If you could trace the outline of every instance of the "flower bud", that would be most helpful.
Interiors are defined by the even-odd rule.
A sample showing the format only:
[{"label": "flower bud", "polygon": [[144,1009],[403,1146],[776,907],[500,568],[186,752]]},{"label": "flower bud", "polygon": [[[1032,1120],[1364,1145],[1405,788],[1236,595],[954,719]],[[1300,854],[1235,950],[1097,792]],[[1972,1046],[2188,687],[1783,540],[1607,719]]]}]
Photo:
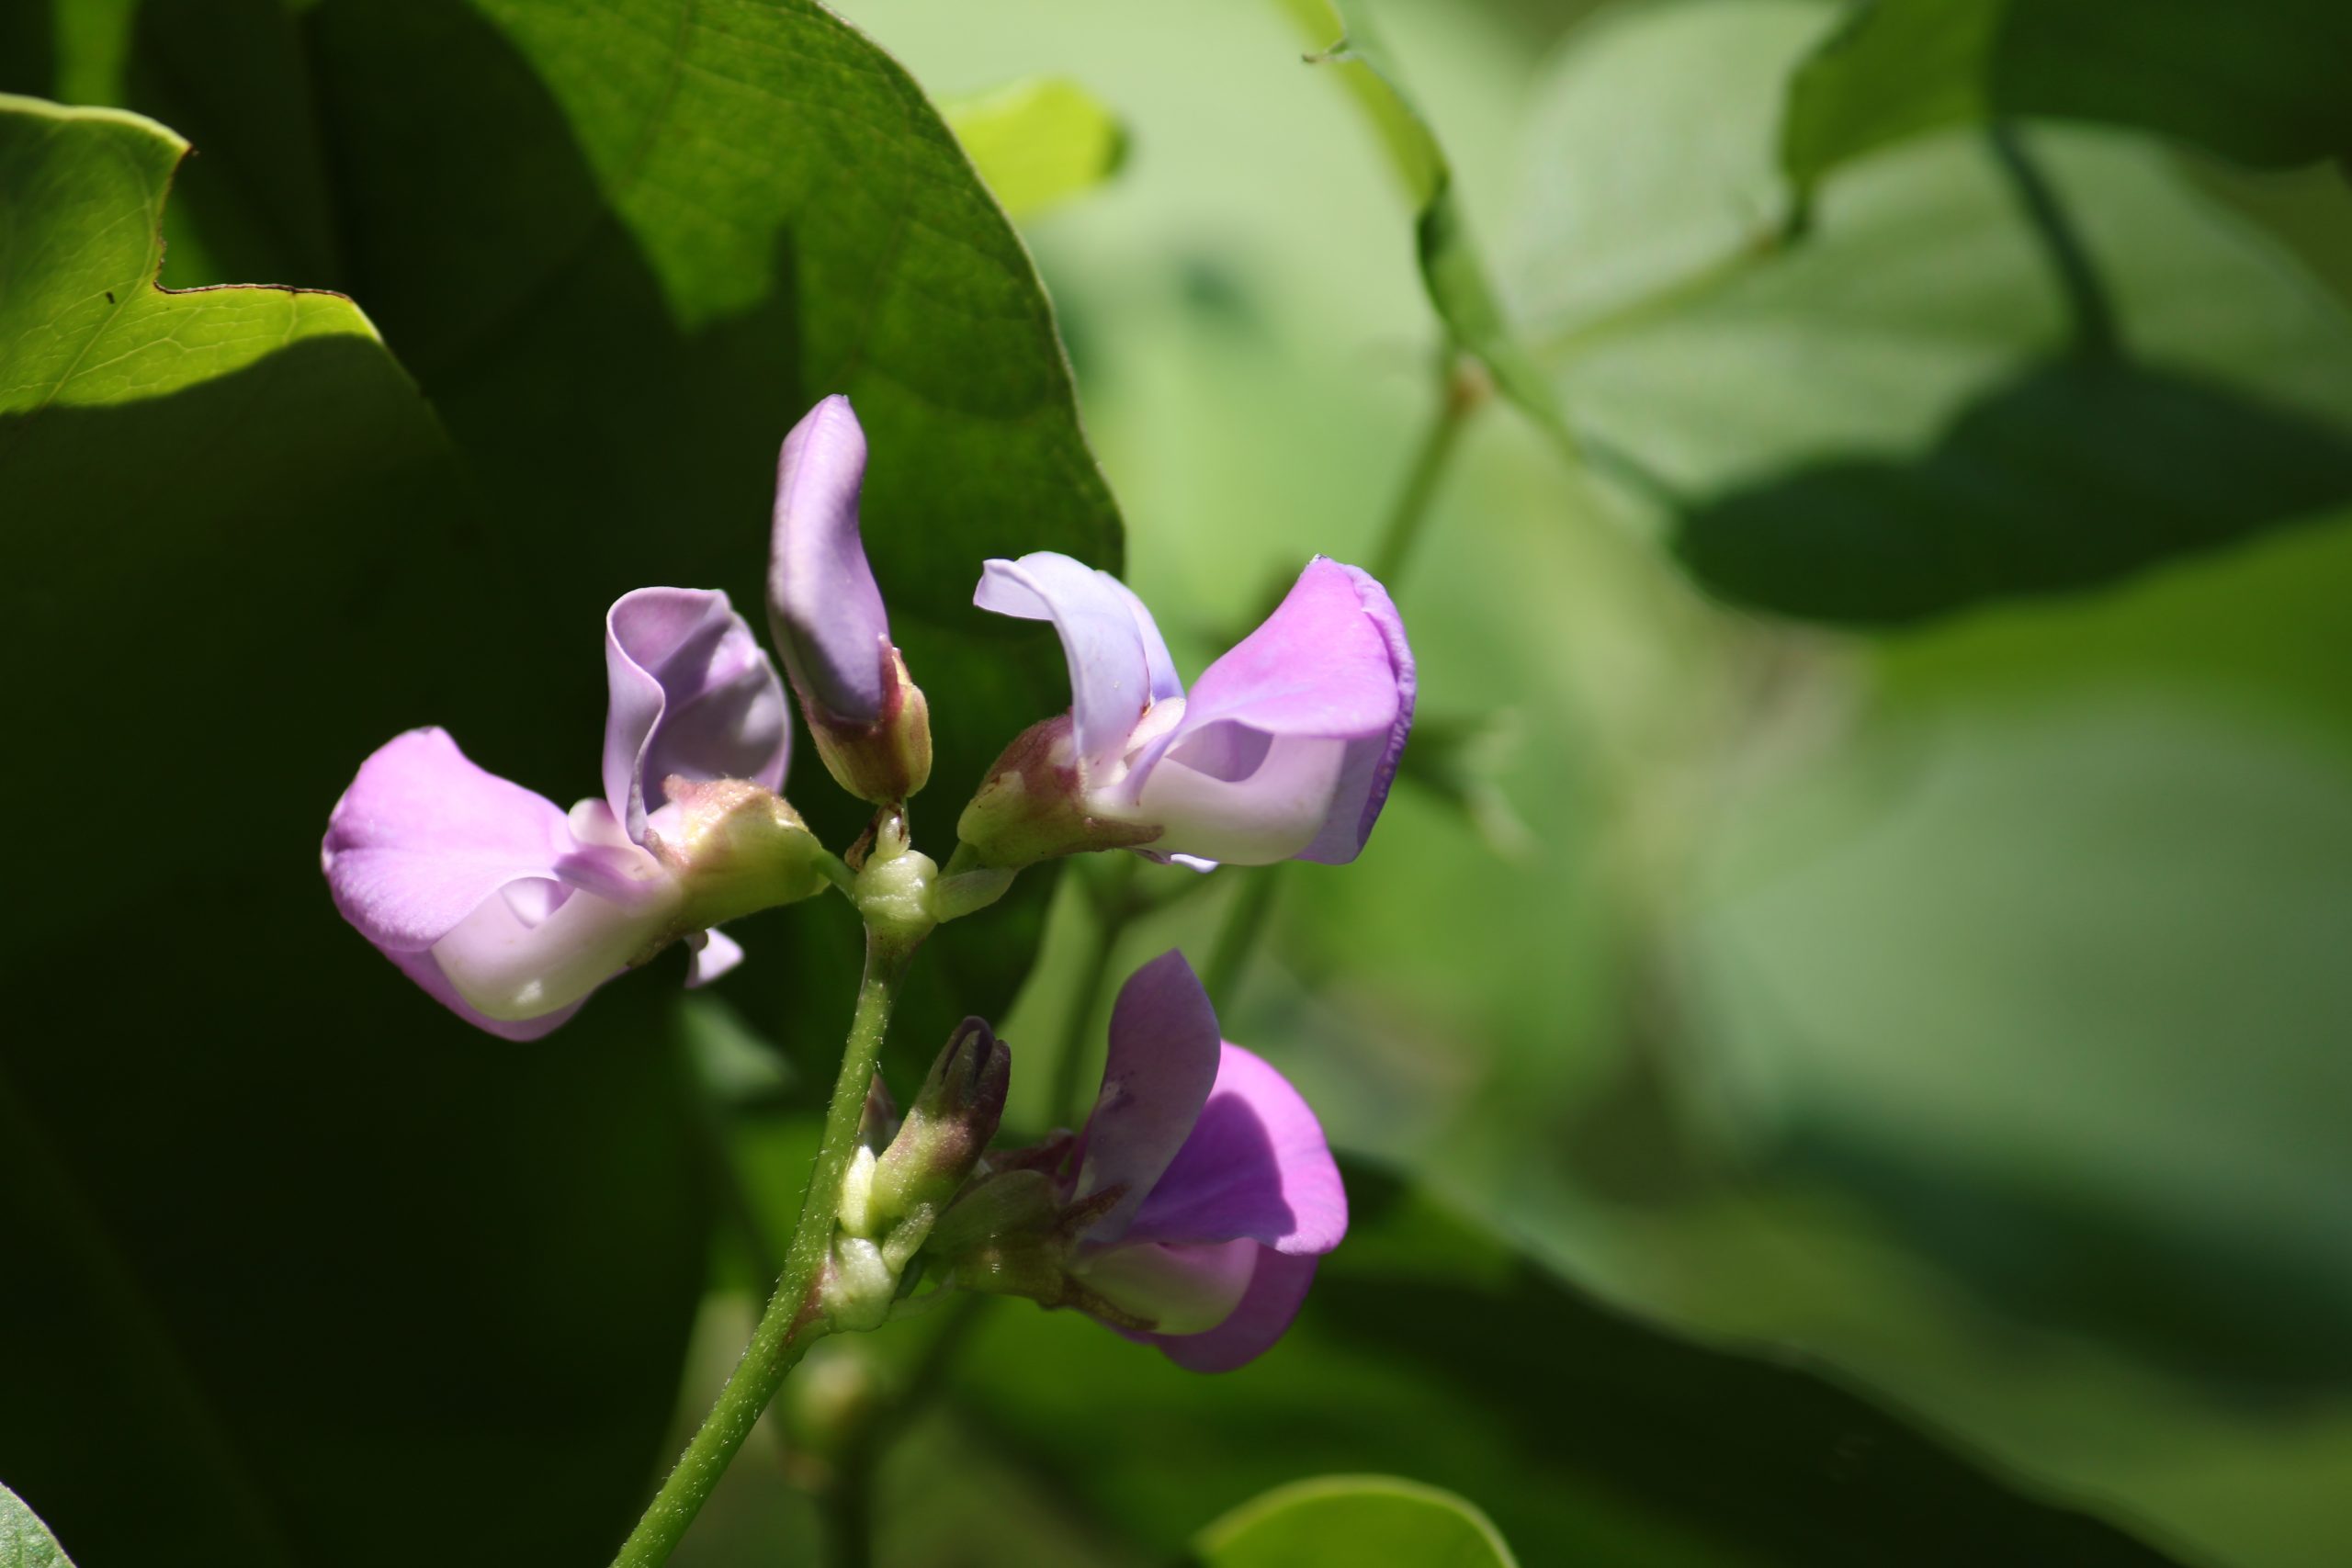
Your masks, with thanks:
[{"label": "flower bud", "polygon": [[820,402],[788,435],[780,452],[769,580],[770,624],[794,691],[826,768],[846,791],[880,806],[901,802],[924,786],[933,754],[927,705],[891,639],[886,606],[863,547],[858,510],[866,455],[865,436],[847,399],[837,394]]},{"label": "flower bud", "polygon": [[832,714],[804,691],[801,706],[821,760],[833,778],[850,794],[880,806],[902,802],[925,786],[933,761],[927,698],[909,676],[903,658],[895,647],[888,647],[885,662],[884,696],[879,713],[872,721],[861,724]]},{"label": "flower bud", "polygon": [[961,1189],[996,1133],[1009,1087],[1010,1052],[979,1018],[967,1018],[936,1059],[897,1135],[875,1164],[868,1210],[877,1226],[924,1210],[943,1210]]}]

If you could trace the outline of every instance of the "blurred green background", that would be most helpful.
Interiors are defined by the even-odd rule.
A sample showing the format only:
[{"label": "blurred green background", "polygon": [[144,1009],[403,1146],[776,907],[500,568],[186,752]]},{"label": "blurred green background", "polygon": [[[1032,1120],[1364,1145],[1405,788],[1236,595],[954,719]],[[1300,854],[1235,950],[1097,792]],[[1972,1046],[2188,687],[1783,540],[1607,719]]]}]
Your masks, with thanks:
[{"label": "blurred green background", "polygon": [[[1358,1168],[1371,1278],[1391,1247],[1431,1276],[1508,1269],[1491,1241],[1431,1241],[1415,1203],[1470,1214],[1612,1309],[1764,1366],[1812,1365],[2018,1486],[2112,1520],[2185,1561],[2295,1568],[2341,1562],[2352,1519],[2352,198],[2338,165],[2253,168],[2095,106],[1988,136],[1973,119],[1868,150],[1823,175],[1795,243],[1779,141],[1789,83],[1842,13],[1799,0],[1384,0],[1380,31],[1438,140],[1508,315],[1587,455],[1501,396],[1470,418],[1396,592],[1420,662],[1420,720],[1406,777],[1357,866],[1285,868],[1222,1018],[1301,1086]],[[1285,6],[1261,0],[848,0],[839,9],[951,107],[1026,77],[1067,77],[1118,120],[1124,151],[1103,183],[1018,218],[1067,342],[1087,432],[1126,521],[1126,568],[1191,674],[1246,628],[1310,552],[1368,560],[1438,400],[1444,338],[1414,261],[1412,200],[1369,121]],[[881,1562],[1149,1563],[1267,1480],[1372,1464],[1449,1484],[1489,1510],[1530,1562],[1698,1562],[2075,1560],[2062,1545],[1814,1543],[1741,1499],[1736,1469],[1645,1495],[1582,1445],[1671,1456],[1672,1427],[1643,1436],[1641,1373],[1604,1409],[1534,1375],[1512,1411],[1463,1405],[1464,1381],[1421,1380],[1332,1303],[1263,1364],[1229,1380],[1189,1381],[1088,1325],[1002,1303],[967,1326],[946,1398],[917,1409],[878,1467]],[[910,1379],[927,1336],[913,1326],[813,1355],[679,1554],[681,1563],[806,1561],[864,1412]],[[751,1213],[785,1235],[811,1145],[808,1077],[827,1055],[794,976],[748,967],[684,1014]],[[1000,1021],[1018,1064],[1011,1124],[1039,1129],[1096,919],[1082,873],[1055,886],[1039,963]],[[719,1226],[670,1442],[697,1417],[752,1323],[758,1247]],[[1179,943],[1204,965],[1254,874],[1225,871],[1122,934],[1114,973]],[[62,6],[55,97],[107,100],[107,6]],[[202,229],[175,233],[165,284],[215,281]],[[2187,24],[2242,39],[2281,6]],[[2120,343],[2142,378],[2102,381],[2092,349]],[[1857,1472],[1883,1440],[1837,1406]],[[1757,1454],[1757,1496],[1812,1507]],[[1150,870],[1139,885],[1174,899],[1186,873]],[[182,185],[201,211],[202,152]]]}]

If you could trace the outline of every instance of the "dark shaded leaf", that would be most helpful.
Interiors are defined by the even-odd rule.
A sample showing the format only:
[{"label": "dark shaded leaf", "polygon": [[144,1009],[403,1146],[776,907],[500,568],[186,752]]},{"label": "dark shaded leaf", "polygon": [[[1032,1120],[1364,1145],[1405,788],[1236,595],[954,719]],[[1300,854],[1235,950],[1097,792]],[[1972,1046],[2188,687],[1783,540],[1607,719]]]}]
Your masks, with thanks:
[{"label": "dark shaded leaf", "polygon": [[2352,51],[2352,13],[2335,0],[2245,0],[2222,12],[2194,0],[1876,0],[1861,7],[1793,76],[1781,141],[1782,166],[1801,190],[1808,190],[1838,164],[1926,130],[2007,116],[2043,116],[2109,122],[2170,134],[2248,164],[2285,166],[2352,154],[2352,97],[2343,87]]},{"label": "dark shaded leaf", "polygon": [[[996,1311],[956,1372],[956,1387],[987,1427],[1046,1468],[1098,1517],[1121,1522],[1159,1550],[1175,1551],[1206,1510],[1231,1506],[1273,1484],[1328,1471],[1406,1471],[1477,1504],[1532,1562],[1628,1562],[1713,1564],[2044,1563],[2076,1568],[2168,1560],[2115,1528],[2051,1505],[1808,1368],[1777,1358],[1708,1348],[1607,1309],[1386,1174],[1351,1163],[1351,1235],[1325,1265],[1296,1328],[1268,1357],[1233,1375],[1201,1379],[1074,1314]],[[1113,1433],[1148,1433],[1150,1443],[1112,1441]]]},{"label": "dark shaded leaf", "polygon": [[1879,624],[1908,621],[2005,594],[2056,592],[2098,584],[2157,561],[2330,514],[2352,502],[2352,438],[2342,430],[2195,378],[2095,360],[2052,363],[1973,402],[1932,447],[1910,462],[1860,458],[1821,464],[1698,504],[1678,520],[1674,548],[1697,577],[1730,597],[1815,619]]}]

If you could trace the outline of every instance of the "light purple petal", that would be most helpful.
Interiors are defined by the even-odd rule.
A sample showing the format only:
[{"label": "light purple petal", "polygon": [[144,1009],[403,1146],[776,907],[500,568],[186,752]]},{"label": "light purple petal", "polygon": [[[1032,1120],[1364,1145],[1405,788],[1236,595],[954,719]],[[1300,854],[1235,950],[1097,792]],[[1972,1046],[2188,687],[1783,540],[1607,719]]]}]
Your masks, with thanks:
[{"label": "light purple petal", "polygon": [[1296,858],[1325,863],[1347,863],[1361,852],[1387,798],[1412,724],[1417,693],[1417,668],[1401,619],[1385,588],[1365,571],[1343,565],[1357,589],[1364,613],[1380,633],[1388,652],[1397,696],[1397,712],[1385,736],[1351,740],[1329,816],[1317,838]]},{"label": "light purple petal", "polygon": [[533,1020],[574,1005],[673,934],[681,893],[674,880],[662,874],[652,879],[645,895],[621,903],[576,890],[553,900],[508,897],[487,899],[434,945],[430,953],[448,984],[474,1010],[503,1022]]},{"label": "light purple petal", "polygon": [[1055,552],[1035,552],[1013,560],[988,560],[973,602],[980,608],[1013,617],[1052,621],[1063,645],[1071,682],[1074,738],[1082,765],[1099,770],[1119,760],[1132,732],[1150,703],[1182,694],[1171,658],[1147,607],[1116,578]]},{"label": "light purple petal", "polygon": [[541,1038],[570,1020],[583,1003],[578,1002],[532,1019],[506,1021],[493,1020],[475,1010],[459,997],[429,952],[392,953],[386,954],[424,991],[468,1023],[503,1038],[522,1043]]},{"label": "light purple petal", "polygon": [[1332,799],[1341,784],[1349,741],[1265,733],[1227,722],[1193,731],[1147,772],[1139,793],[1121,813],[1161,829],[1153,847],[1233,864],[1266,864],[1290,858],[1311,844],[1329,816]]},{"label": "light purple petal", "polygon": [[1349,1208],[1340,1177],[1317,1117],[1296,1089],[1273,1067],[1246,1049],[1225,1043],[1215,1086],[1189,1135],[1121,1238],[1125,1242],[1216,1242],[1246,1237],[1289,1254],[1320,1254],[1337,1247],[1346,1230]]},{"label": "light purple petal", "polygon": [[744,954],[741,946],[716,927],[705,931],[690,934],[685,940],[692,952],[686,987],[695,988],[710,984],[741,964]]},{"label": "light purple petal", "polygon": [[1285,598],[1263,624],[1209,667],[1192,686],[1182,721],[1157,746],[1162,752],[1186,735],[1214,724],[1237,724],[1270,736],[1352,739],[1388,733],[1396,721],[1399,698],[1395,666],[1385,636],[1370,613],[1357,584],[1373,581],[1356,570],[1319,556],[1310,562]]},{"label": "light purple petal", "polygon": [[1096,1252],[1075,1268],[1075,1278],[1111,1304],[1155,1325],[1154,1332],[1176,1336],[1205,1332],[1225,1323],[1244,1298],[1263,1248],[1250,1240],[1208,1244],[1123,1244]]},{"label": "light purple petal", "polygon": [[647,814],[667,802],[662,783],[673,774],[697,781],[741,777],[780,790],[788,759],[789,730],[781,682],[764,650],[721,592],[649,587],[628,593],[613,604],[606,618],[606,660],[610,692],[603,764],[605,798],[632,841],[642,842]]},{"label": "light purple petal", "polygon": [[1124,780],[1125,798],[1136,817],[1163,828],[1159,847],[1237,863],[1263,863],[1301,854],[1326,860],[1352,858],[1386,794],[1410,719],[1413,672],[1400,622],[1380,585],[1358,570],[1318,556],[1269,619],[1194,682],[1180,722],[1143,749]]},{"label": "light purple petal", "polygon": [[1124,984],[1112,1013],[1104,1076],[1098,1101],[1080,1136],[1077,1200],[1122,1185],[1126,1192],[1087,1234],[1099,1244],[1118,1240],[1184,1142],[1215,1086],[1220,1061],[1219,1030],[1213,1008],[1201,983],[1180,952],[1170,951],[1142,966]]},{"label": "light purple petal", "polygon": [[1320,1260],[1316,1257],[1288,1255],[1262,1248],[1250,1287],[1232,1314],[1214,1329],[1193,1335],[1132,1334],[1128,1337],[1157,1347],[1178,1365],[1197,1372],[1215,1373],[1238,1370],[1272,1347],[1291,1326],[1306,1297]]},{"label": "light purple petal", "polygon": [[786,437],[780,453],[768,582],[769,624],[797,688],[842,720],[863,726],[880,717],[887,694],[886,665],[890,640],[886,607],[863,547],[857,511],[868,448],[848,398],[836,394],[820,400]]},{"label": "light purple petal", "polygon": [[573,845],[564,813],[550,801],[479,767],[465,756],[444,729],[430,728],[404,732],[370,755],[333,810],[322,845],[322,864],[338,910],[372,942],[390,953],[415,953],[430,947],[508,884],[527,878],[552,878]]}]

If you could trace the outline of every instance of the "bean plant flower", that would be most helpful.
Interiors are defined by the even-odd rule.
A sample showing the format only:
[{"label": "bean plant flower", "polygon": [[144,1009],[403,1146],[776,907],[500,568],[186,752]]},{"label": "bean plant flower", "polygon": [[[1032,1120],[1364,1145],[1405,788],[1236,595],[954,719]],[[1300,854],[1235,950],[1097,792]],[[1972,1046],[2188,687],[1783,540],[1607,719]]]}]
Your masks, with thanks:
[{"label": "bean plant flower", "polygon": [[682,939],[694,949],[688,984],[703,984],[739,962],[741,949],[715,928],[722,919],[820,891],[819,848],[795,811],[777,795],[788,762],[789,729],[781,684],[770,660],[721,592],[647,587],[616,600],[605,619],[609,701],[603,748],[603,793],[564,811],[548,799],[481,769],[439,728],[409,730],[372,753],[332,811],[322,851],[327,882],[341,914],[434,998],[473,1024],[513,1040],[535,1039],[561,1024],[605,981]]},{"label": "bean plant flower", "polygon": [[1254,1054],[1225,1041],[1207,995],[1182,953],[1171,951],[1144,965],[1125,984],[1114,1007],[1102,1088],[1082,1131],[1001,1158],[942,1219],[932,1239],[956,1285],[1079,1307],[1193,1371],[1237,1369],[1272,1348],[1296,1316],[1322,1256],[1340,1244],[1348,1224],[1347,1201],[1339,1172],[1314,1111],[1281,1074]]},{"label": "bean plant flower", "polygon": [[1203,868],[1218,862],[1257,865],[1291,858],[1341,864],[1361,852],[1385,802],[1412,721],[1417,673],[1403,625],[1385,590],[1363,570],[1317,556],[1268,620],[1202,673],[1188,694],[1148,609],[1117,579],[1053,551],[988,561],[974,603],[999,615],[1052,622],[1065,649],[1073,697],[1069,713],[1032,728],[1005,751],[957,828],[979,864],[1011,867],[1082,850],[1125,847]]}]

